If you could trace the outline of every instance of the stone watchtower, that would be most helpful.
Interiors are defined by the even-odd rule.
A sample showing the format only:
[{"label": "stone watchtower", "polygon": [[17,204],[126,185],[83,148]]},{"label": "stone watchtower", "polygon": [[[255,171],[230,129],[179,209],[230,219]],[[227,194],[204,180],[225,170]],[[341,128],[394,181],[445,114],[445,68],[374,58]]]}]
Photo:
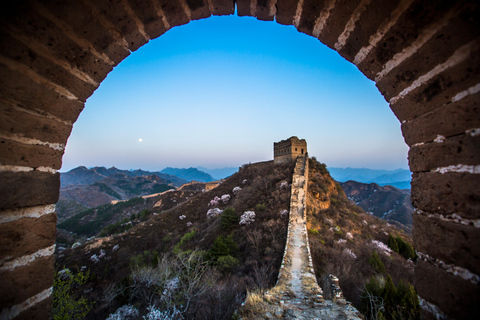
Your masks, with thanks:
[{"label": "stone watchtower", "polygon": [[275,164],[295,161],[298,156],[305,155],[307,152],[307,145],[305,139],[298,139],[295,135],[287,139],[274,143],[274,162]]}]

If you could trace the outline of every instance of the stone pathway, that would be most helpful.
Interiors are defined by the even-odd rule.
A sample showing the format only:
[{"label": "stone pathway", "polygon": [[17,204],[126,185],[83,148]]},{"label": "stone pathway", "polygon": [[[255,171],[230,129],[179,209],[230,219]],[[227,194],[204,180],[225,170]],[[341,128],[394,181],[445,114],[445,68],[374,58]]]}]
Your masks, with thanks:
[{"label": "stone pathway", "polygon": [[308,176],[308,161],[306,157],[298,157],[292,180],[289,224],[287,241],[283,260],[276,286],[264,295],[264,299],[272,306],[263,314],[256,315],[253,319],[323,319],[327,320],[334,319],[361,319],[357,310],[343,299],[335,301],[323,299],[322,290],[318,284],[315,275],[308,242],[306,223],[306,200]]}]

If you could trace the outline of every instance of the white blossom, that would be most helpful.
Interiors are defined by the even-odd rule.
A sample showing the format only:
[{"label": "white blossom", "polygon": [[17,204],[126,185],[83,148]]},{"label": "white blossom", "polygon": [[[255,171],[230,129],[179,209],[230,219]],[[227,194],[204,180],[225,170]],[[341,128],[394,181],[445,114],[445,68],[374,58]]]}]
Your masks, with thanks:
[{"label": "white blossom", "polygon": [[242,181],[242,184],[246,184],[248,181],[249,180],[245,179]]},{"label": "white blossom", "polygon": [[95,263],[99,262],[99,259],[97,255],[95,254],[91,256],[90,259],[92,261]]},{"label": "white blossom", "polygon": [[154,306],[150,306],[146,308],[149,311],[147,315],[142,317],[145,320],[167,320],[176,319],[180,317],[181,315],[180,311],[174,307],[174,309],[171,313],[167,310],[160,310],[158,309]]},{"label": "white blossom", "polygon": [[212,218],[216,216],[221,214],[224,211],[218,208],[212,208],[214,209],[209,209],[207,212],[207,218]]},{"label": "white blossom", "polygon": [[187,222],[187,227],[193,226],[192,225],[192,223],[191,222]]},{"label": "white blossom", "polygon": [[110,314],[108,318],[105,320],[126,320],[133,319],[139,316],[139,314],[138,310],[134,307],[130,305],[124,305],[116,310],[114,313]]},{"label": "white blossom", "polygon": [[186,216],[184,215],[182,215],[178,217],[180,218],[178,219],[182,220],[186,218]]},{"label": "white blossom", "polygon": [[339,244],[345,243],[348,241],[344,239],[340,239],[336,242]]},{"label": "white blossom", "polygon": [[289,211],[287,210],[282,210],[280,213],[282,217],[287,216],[289,213]]},{"label": "white blossom", "polygon": [[81,244],[80,242],[75,242],[72,246],[71,248],[74,249],[82,245]]},{"label": "white blossom", "polygon": [[215,196],[213,200],[210,201],[209,206],[214,206],[218,205],[221,200],[222,199],[217,196]]},{"label": "white blossom", "polygon": [[98,257],[100,260],[102,258],[106,255],[104,250],[102,248],[100,251],[100,255]]},{"label": "white blossom", "polygon": [[235,195],[243,189],[241,188],[237,186],[238,187],[235,187],[232,191]]},{"label": "white blossom", "polygon": [[229,194],[225,194],[221,196],[221,199],[224,204],[228,202],[230,199],[231,198]]},{"label": "white blossom", "polygon": [[287,181],[282,181],[280,185],[280,189],[284,189],[288,188],[289,185]]},{"label": "white blossom", "polygon": [[371,243],[383,253],[389,257],[392,251],[387,245],[380,241],[376,240],[372,240]]},{"label": "white blossom", "polygon": [[353,236],[351,232],[349,232],[346,234],[346,238],[352,240],[353,238]]},{"label": "white blossom", "polygon": [[253,211],[247,211],[240,217],[240,221],[239,224],[242,225],[248,225],[255,221],[255,212]]},{"label": "white blossom", "polygon": [[357,255],[351,250],[347,248],[342,251],[348,256],[354,259],[358,258],[357,257]]},{"label": "white blossom", "polygon": [[119,245],[117,245],[119,244],[115,245],[112,249],[113,252],[119,249]]}]

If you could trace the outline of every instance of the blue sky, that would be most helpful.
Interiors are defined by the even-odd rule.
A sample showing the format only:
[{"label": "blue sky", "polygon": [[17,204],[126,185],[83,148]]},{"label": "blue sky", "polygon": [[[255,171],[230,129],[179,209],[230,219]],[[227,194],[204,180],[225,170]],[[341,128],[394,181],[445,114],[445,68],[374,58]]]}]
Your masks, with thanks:
[{"label": "blue sky", "polygon": [[195,21],[173,29],[134,52],[116,67],[87,101],[85,109],[75,124],[67,145],[61,171],[67,171],[77,166],[115,166],[122,169],[160,170],[167,166],[176,167],[204,166],[210,168],[233,167],[248,163],[273,159],[273,143],[294,135],[306,139],[310,156],[314,156],[331,167],[363,167],[375,169],[407,168],[407,147],[401,135],[400,124],[373,83],[360,73],[356,67],[314,38],[298,32],[293,26],[283,26],[273,22],[263,22],[250,17],[224,16]]}]

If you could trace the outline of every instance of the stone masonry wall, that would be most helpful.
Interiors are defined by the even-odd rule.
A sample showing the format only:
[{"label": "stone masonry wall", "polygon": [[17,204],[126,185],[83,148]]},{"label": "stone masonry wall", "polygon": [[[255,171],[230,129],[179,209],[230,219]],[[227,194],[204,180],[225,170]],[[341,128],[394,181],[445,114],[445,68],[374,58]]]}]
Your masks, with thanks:
[{"label": "stone masonry wall", "polygon": [[480,214],[480,19],[480,3],[474,0],[394,0],[388,1],[366,0],[144,0],[69,0],[19,0],[2,2],[0,9],[0,259],[0,306],[2,319],[50,319],[56,215],[54,207],[59,195],[59,171],[67,138],[85,102],[112,69],[132,52],[176,26],[214,15],[233,15],[236,6],[238,15],[295,26],[297,30],[316,38],[355,65],[365,76],[373,81],[400,122],[405,141],[409,147],[409,165],[413,173],[412,200],[415,208],[413,231],[416,249],[421,257],[416,265],[416,286],[426,314],[461,319],[480,314],[480,266],[479,262]]}]

